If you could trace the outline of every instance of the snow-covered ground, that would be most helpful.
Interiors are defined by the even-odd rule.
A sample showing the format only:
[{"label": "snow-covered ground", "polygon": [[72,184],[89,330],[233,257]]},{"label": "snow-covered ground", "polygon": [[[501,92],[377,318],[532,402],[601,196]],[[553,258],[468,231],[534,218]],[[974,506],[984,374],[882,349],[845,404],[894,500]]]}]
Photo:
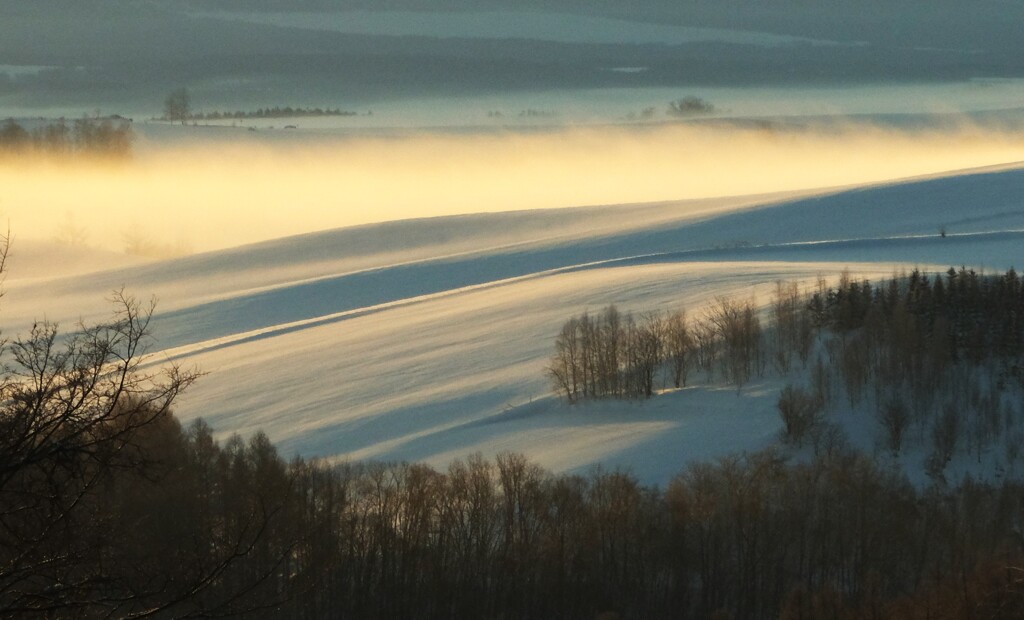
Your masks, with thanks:
[{"label": "snow-covered ground", "polygon": [[640,403],[605,402],[568,407],[552,396],[544,371],[556,331],[569,316],[613,303],[626,310],[687,308],[692,314],[719,295],[767,297],[777,279],[813,281],[818,275],[834,276],[844,268],[869,277],[885,277],[902,268],[943,269],[962,264],[996,270],[1020,265],[1024,238],[1024,169],[1009,167],[819,194],[781,195],[639,205],[471,215],[393,222],[315,233],[172,260],[114,266],[111,256],[73,257],[77,275],[49,278],[26,266],[32,256],[61,260],[59,249],[30,242],[15,245],[3,305],[5,333],[11,336],[45,317],[70,327],[76,319],[98,320],[109,310],[103,298],[122,286],[139,297],[158,296],[159,306],[153,326],[154,358],[193,364],[208,373],[179,400],[177,414],[186,421],[202,416],[221,434],[265,430],[286,455],[422,460],[439,466],[473,452],[519,451],[557,471],[584,471],[595,465],[631,468],[643,481],[663,483],[689,461],[768,446],[777,440],[780,424],[775,408],[780,381],[769,379],[736,390],[727,386],[692,387]]}]

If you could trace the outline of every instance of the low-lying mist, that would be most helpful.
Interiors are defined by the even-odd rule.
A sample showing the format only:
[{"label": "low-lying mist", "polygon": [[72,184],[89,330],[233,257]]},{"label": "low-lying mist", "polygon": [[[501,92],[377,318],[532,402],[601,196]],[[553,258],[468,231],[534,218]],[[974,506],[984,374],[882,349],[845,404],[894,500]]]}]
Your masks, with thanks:
[{"label": "low-lying mist", "polygon": [[142,141],[131,161],[117,163],[10,160],[0,161],[0,212],[16,237],[49,239],[141,254],[167,255],[216,249],[311,231],[400,219],[471,213],[728,196],[863,184],[1024,160],[1024,134],[983,129],[968,125],[939,129],[892,130],[861,124],[800,128],[678,124],[640,127],[567,128],[547,131],[476,134],[419,134],[403,136],[300,140],[205,139],[188,142]]}]

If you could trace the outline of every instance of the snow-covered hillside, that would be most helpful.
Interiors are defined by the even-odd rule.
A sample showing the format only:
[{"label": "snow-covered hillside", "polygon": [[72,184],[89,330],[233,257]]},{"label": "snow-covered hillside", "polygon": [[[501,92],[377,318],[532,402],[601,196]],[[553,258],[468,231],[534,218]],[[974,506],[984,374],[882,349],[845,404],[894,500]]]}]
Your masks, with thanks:
[{"label": "snow-covered hillside", "polygon": [[[689,460],[763,447],[777,440],[780,423],[774,407],[779,384],[769,380],[746,386],[740,394],[730,387],[693,387],[645,402],[566,406],[552,396],[544,371],[558,327],[571,315],[613,303],[626,310],[686,308],[694,313],[717,295],[766,296],[775,281],[834,276],[843,268],[868,276],[887,276],[904,266],[943,270],[953,263],[997,270],[1020,265],[1024,238],[1024,168],[979,171],[838,192],[462,216],[389,223],[312,234],[184,258],[92,272],[85,257],[74,259],[86,273],[53,279],[17,265],[28,256],[58,253],[56,249],[15,244],[2,312],[8,336],[46,317],[70,328],[76,320],[97,321],[109,310],[104,300],[115,288],[160,299],[153,328],[155,360],[172,359],[209,373],[180,399],[176,413],[185,421],[202,416],[220,433],[266,431],[285,453],[336,457],[422,460],[438,465],[473,452],[519,451],[555,471],[584,470],[596,464],[630,467],[644,481],[663,483]],[[95,268],[111,266],[107,256]]]}]

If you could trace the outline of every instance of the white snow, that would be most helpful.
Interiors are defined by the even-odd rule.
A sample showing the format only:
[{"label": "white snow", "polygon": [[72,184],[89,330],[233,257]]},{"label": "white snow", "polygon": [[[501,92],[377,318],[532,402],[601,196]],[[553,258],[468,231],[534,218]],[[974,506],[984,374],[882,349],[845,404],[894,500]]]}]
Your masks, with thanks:
[{"label": "white snow", "polygon": [[778,440],[777,379],[754,382],[739,392],[727,386],[690,387],[643,402],[605,402],[568,407],[553,397],[543,372],[558,328],[569,316],[615,303],[623,310],[686,308],[694,313],[717,295],[756,296],[764,302],[775,281],[834,276],[843,268],[870,277],[885,277],[902,268],[942,269],[961,263],[996,270],[1019,265],[1024,239],[1024,169],[1011,168],[874,186],[814,196],[769,196],[628,206],[471,215],[389,223],[321,232],[189,257],[47,279],[10,277],[2,310],[8,336],[45,317],[69,326],[80,317],[94,321],[108,312],[104,297],[120,286],[141,297],[158,296],[160,305],[153,326],[155,360],[173,359],[210,373],[180,398],[176,413],[185,421],[201,416],[222,434],[264,429],[286,455],[421,460],[440,466],[473,452],[519,451],[556,471],[583,471],[595,465],[629,468],[644,481],[663,483],[689,461],[764,447]]}]

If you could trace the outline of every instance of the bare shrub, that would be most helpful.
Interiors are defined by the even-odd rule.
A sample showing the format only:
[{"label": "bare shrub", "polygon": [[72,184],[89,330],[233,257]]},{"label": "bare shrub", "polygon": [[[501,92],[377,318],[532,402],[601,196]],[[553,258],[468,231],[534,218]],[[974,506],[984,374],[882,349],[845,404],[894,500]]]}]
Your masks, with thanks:
[{"label": "bare shrub", "polygon": [[784,425],[785,440],[796,445],[802,445],[804,441],[820,421],[823,405],[822,399],[810,391],[797,387],[791,384],[782,389],[777,406]]}]

